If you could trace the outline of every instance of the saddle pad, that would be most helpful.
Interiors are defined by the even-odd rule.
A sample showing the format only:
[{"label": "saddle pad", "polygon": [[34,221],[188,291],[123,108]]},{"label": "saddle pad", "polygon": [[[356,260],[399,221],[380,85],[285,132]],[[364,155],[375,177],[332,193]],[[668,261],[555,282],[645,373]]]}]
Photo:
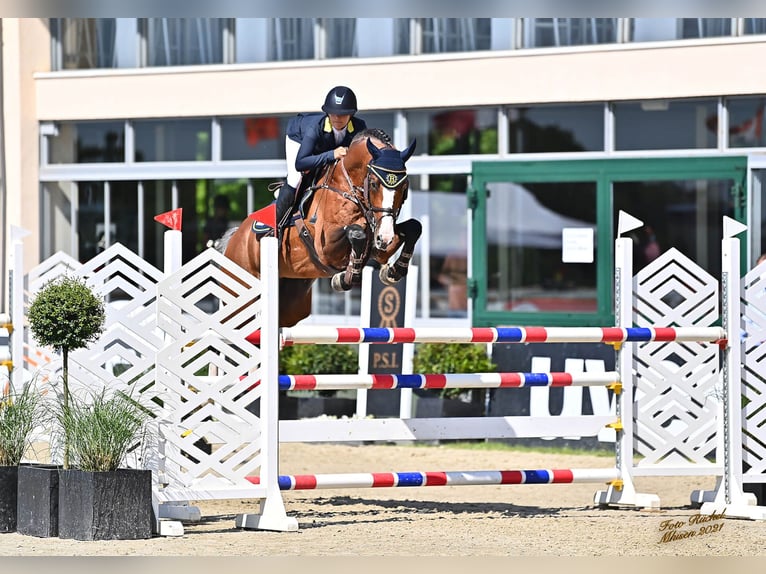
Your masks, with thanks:
[{"label": "saddle pad", "polygon": [[[251,227],[251,231],[255,233],[258,240],[265,236],[274,236],[274,228],[267,224],[263,222],[255,220]],[[295,227],[295,222],[299,216],[296,212],[289,221],[287,227]]]},{"label": "saddle pad", "polygon": [[273,236],[274,230],[272,227],[265,223],[255,220],[251,227],[251,231],[255,233],[258,240],[265,236]]}]

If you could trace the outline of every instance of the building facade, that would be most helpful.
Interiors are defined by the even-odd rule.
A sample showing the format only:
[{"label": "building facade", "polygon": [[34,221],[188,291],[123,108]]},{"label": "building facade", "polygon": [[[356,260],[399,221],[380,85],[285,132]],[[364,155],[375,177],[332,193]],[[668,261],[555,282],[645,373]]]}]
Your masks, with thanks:
[{"label": "building facade", "polygon": [[[366,124],[386,130],[400,149],[416,138],[418,147],[408,164],[412,192],[403,215],[420,217],[426,228],[415,262],[419,268],[418,323],[471,323],[472,316],[531,324],[599,323],[609,319],[612,272],[609,249],[619,209],[646,222],[636,237],[637,256],[648,262],[669,246],[679,245],[705,269],[715,274],[720,251],[720,218],[726,214],[749,224],[743,266],[751,265],[763,250],[761,184],[766,146],[762,132],[766,82],[758,72],[766,50],[766,18],[633,18],[205,19],[120,18],[114,19],[3,19],[2,87],[3,131],[3,262],[10,242],[10,225],[26,229],[25,260],[30,267],[60,250],[84,261],[118,241],[154,264],[162,263],[162,229],[153,216],[183,207],[184,259],[189,259],[205,247],[216,201],[226,204],[232,225],[271,201],[268,184],[285,177],[284,129],[294,113],[319,110],[326,91],[339,83],[354,88]],[[359,294],[336,295],[321,280],[316,287],[312,321],[358,322]],[[562,235],[564,229],[592,230],[591,260],[567,260]],[[466,304],[470,295],[481,309]]]}]

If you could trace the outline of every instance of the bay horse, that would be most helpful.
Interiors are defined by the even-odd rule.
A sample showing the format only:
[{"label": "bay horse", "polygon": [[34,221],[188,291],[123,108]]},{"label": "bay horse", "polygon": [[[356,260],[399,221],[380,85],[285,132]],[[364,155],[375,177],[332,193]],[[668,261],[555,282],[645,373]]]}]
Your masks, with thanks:
[{"label": "bay horse", "polygon": [[[285,229],[280,242],[279,267],[279,327],[290,327],[310,315],[312,288],[315,279],[330,277],[334,291],[347,291],[360,284],[364,265],[371,259],[381,264],[379,275],[384,284],[395,284],[407,274],[409,263],[422,230],[421,223],[413,218],[398,224],[397,219],[407,195],[409,185],[405,164],[415,150],[415,140],[403,151],[396,150],[384,130],[373,128],[362,131],[354,137],[344,157],[325,167],[315,179],[309,205],[295,214],[295,225]],[[260,260],[260,245],[253,221],[247,218],[240,226],[229,231],[222,239],[220,247],[224,255],[255,276],[259,276]],[[401,246],[402,251],[392,265],[388,262]]]}]

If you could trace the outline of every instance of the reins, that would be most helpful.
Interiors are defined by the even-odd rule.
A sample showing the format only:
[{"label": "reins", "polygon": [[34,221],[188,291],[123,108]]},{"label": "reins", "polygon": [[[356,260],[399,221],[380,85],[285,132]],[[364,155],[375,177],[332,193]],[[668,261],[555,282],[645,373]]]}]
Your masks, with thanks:
[{"label": "reins", "polygon": [[[398,215],[394,208],[377,207],[370,204],[369,193],[370,178],[374,175],[368,164],[367,169],[367,173],[363,181],[363,185],[359,186],[354,184],[343,162],[338,158],[327,171],[322,183],[313,187],[314,191],[321,189],[326,189],[338,194],[344,199],[353,203],[357,206],[365,219],[373,236],[377,226],[373,213],[382,213],[390,215],[396,219]],[[352,193],[339,189],[328,184],[331,179],[335,169],[339,163],[343,174]]]}]

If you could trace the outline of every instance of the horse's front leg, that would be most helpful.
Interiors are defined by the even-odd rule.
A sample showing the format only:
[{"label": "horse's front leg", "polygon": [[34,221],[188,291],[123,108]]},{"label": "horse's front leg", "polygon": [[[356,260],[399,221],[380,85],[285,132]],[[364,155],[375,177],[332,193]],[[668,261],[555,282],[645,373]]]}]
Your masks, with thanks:
[{"label": "horse's front leg", "polygon": [[[384,260],[379,261],[383,264],[380,270],[380,278],[383,283],[387,285],[393,285],[407,275],[409,264],[413,254],[416,243],[420,237],[422,232],[422,226],[420,222],[414,219],[410,219],[397,225],[396,231],[399,241],[403,246],[400,255],[392,266]],[[399,246],[395,245],[394,251]]]},{"label": "horse's front leg", "polygon": [[364,228],[357,224],[353,224],[346,227],[346,236],[351,246],[351,250],[348,264],[345,271],[335,274],[331,280],[331,285],[334,290],[341,292],[350,290],[355,285],[360,285],[362,280],[362,272],[365,262],[365,256],[367,249],[368,236]]}]

